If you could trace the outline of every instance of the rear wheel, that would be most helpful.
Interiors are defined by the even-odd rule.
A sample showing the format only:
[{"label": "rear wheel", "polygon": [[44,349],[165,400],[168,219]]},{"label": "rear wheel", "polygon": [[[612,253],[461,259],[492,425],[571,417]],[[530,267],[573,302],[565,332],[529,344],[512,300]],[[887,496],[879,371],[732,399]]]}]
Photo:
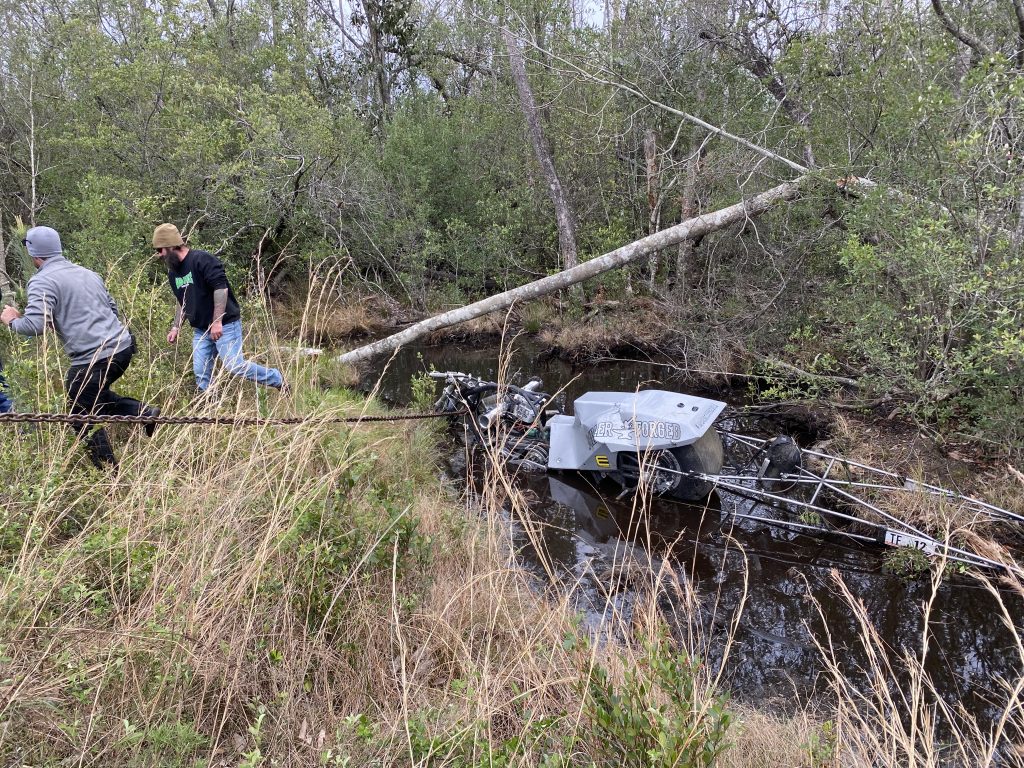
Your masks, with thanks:
[{"label": "rear wheel", "polygon": [[691,501],[702,499],[708,496],[713,488],[712,482],[690,476],[695,473],[713,475],[720,472],[724,456],[721,440],[717,432],[712,429],[691,445],[646,453],[626,452],[617,455],[618,470],[613,475],[625,488],[636,488],[642,480],[650,493]]},{"label": "rear wheel", "polygon": [[681,467],[673,451],[667,450],[660,450],[643,453],[635,452],[619,453],[617,457],[618,468],[613,476],[626,488],[634,489],[643,484],[648,492],[654,495],[673,495],[684,480]]},{"label": "rear wheel", "polygon": [[[724,459],[724,451],[720,436],[715,429],[709,429],[702,437],[690,445],[672,449],[683,471],[690,473],[699,473],[707,475],[716,475],[720,473]],[[685,479],[672,495],[685,500],[698,500],[707,497],[715,486],[713,482],[690,477]]]}]

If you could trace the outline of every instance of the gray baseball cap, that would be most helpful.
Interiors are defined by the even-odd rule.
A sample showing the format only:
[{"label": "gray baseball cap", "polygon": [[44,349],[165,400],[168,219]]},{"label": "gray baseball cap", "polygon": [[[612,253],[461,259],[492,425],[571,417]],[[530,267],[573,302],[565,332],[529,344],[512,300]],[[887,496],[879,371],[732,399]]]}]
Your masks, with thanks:
[{"label": "gray baseball cap", "polygon": [[62,247],[59,235],[54,229],[44,226],[37,226],[28,230],[25,237],[25,242],[29,255],[35,258],[44,259],[62,255]]}]

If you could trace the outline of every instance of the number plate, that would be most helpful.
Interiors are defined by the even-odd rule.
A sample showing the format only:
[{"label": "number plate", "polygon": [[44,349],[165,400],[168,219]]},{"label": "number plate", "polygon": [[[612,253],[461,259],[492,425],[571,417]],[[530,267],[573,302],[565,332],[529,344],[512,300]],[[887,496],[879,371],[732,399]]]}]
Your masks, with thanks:
[{"label": "number plate", "polygon": [[900,533],[895,531],[887,530],[885,536],[885,544],[889,546],[898,547],[905,547],[917,549],[929,555],[934,555],[937,548],[937,543],[931,540],[921,538],[910,534]]}]

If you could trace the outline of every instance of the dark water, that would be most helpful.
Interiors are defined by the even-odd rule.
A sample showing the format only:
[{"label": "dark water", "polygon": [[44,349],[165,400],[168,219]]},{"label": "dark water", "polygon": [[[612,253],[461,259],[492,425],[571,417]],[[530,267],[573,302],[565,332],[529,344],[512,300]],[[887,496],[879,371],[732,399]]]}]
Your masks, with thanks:
[{"label": "dark water", "polygon": [[[983,724],[1002,715],[997,679],[1016,681],[1022,674],[1021,656],[994,597],[965,576],[943,582],[934,596],[928,574],[910,579],[885,572],[880,551],[798,534],[750,521],[734,523],[720,511],[735,505],[742,511],[765,515],[748,500],[717,493],[701,508],[660,501],[647,513],[636,512],[629,500],[617,501],[618,487],[611,483],[595,486],[577,473],[525,475],[520,480],[531,505],[529,520],[509,520],[523,565],[542,581],[570,591],[588,627],[605,634],[627,631],[637,601],[660,572],[697,593],[699,608],[683,607],[667,588],[660,607],[681,638],[699,635],[706,659],[722,663],[727,629],[739,614],[738,628],[724,667],[726,684],[734,697],[756,701],[767,698],[793,702],[823,693],[822,656],[814,640],[830,644],[844,671],[869,683],[859,621],[835,581],[840,577],[855,600],[862,602],[868,619],[891,658],[921,654],[924,603],[932,601],[926,669],[943,701],[960,704]],[[588,390],[632,391],[639,387],[694,391],[672,369],[644,362],[611,362],[579,371],[560,361],[536,363],[536,350],[526,346],[514,351],[507,370],[512,383],[540,374],[549,393],[564,385],[562,408],[571,413],[571,400]],[[497,376],[497,349],[471,345],[450,345],[405,351],[391,361],[380,382],[380,395],[391,402],[409,402],[411,376],[426,370],[459,370],[492,379]],[[1000,594],[1019,632],[1024,628],[1024,603],[1018,594]],[[463,478],[460,464],[453,475]]]},{"label": "dark water", "polygon": [[[656,388],[681,389],[682,373],[666,363],[619,360],[578,368],[558,359],[538,361],[543,355],[542,349],[527,341],[520,341],[505,352],[507,360],[502,369],[505,381],[512,384],[524,384],[535,374],[544,380],[543,390],[553,395],[556,406],[566,411],[575,398],[588,391],[633,391],[638,388]],[[387,402],[408,403],[412,397],[411,378],[432,369],[440,371],[452,370],[475,374],[483,379],[497,380],[499,350],[496,344],[463,343],[429,347],[404,348],[392,359],[379,359],[363,378],[363,385],[370,388],[383,372],[379,394]],[[706,390],[696,394],[711,394]]]}]

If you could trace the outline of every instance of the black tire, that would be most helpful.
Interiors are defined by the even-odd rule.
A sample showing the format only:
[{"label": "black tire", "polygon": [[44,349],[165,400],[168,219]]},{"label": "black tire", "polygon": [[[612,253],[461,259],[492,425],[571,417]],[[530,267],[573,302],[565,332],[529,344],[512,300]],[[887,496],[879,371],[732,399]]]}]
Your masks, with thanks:
[{"label": "black tire", "polygon": [[[672,450],[683,472],[691,472],[709,475],[716,475],[720,473],[724,460],[724,451],[720,436],[716,430],[710,429],[693,444]],[[714,482],[692,478],[686,478],[668,494],[676,498],[689,501],[696,501],[707,497],[713,489]]]},{"label": "black tire", "polygon": [[[688,473],[719,474],[724,460],[724,454],[720,436],[713,428],[691,445],[655,452],[643,459],[646,464],[645,475],[651,485],[650,491],[656,495],[688,501],[694,501],[706,498],[714,487],[712,482],[687,476]],[[624,488],[636,488],[640,476],[639,457],[637,453],[625,452],[617,455],[618,469],[613,475]]]},{"label": "black tire", "polygon": [[[632,451],[622,452],[616,455],[618,468],[612,475],[625,489],[637,489],[642,475],[646,483],[648,492],[656,496],[672,496],[684,479],[681,474],[682,470],[674,453],[666,449],[642,454]],[[639,466],[643,461],[643,467]]]},{"label": "black tire", "polygon": [[767,490],[776,493],[783,493],[791,490],[797,483],[793,480],[783,480],[779,479],[783,474],[800,476],[803,464],[803,455],[797,443],[790,436],[778,436],[767,442],[756,458],[759,467],[763,467],[760,473],[760,485]]}]

